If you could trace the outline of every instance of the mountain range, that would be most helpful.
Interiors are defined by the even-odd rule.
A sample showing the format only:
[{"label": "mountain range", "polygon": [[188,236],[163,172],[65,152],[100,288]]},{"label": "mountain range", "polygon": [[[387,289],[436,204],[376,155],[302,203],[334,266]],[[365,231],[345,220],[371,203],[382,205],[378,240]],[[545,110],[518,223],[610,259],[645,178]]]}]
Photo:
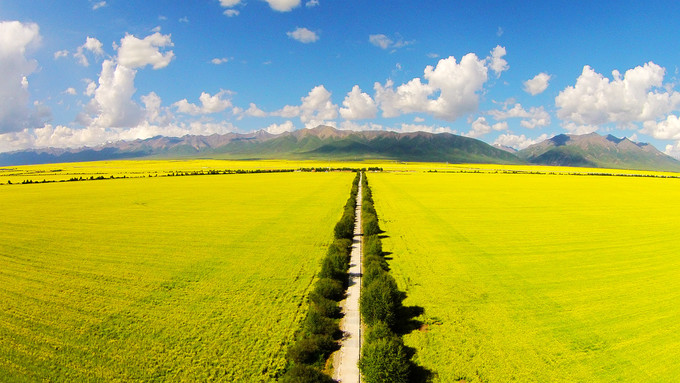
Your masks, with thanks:
[{"label": "mountain range", "polygon": [[363,159],[378,159],[432,162],[518,164],[529,163],[546,165],[579,166],[680,171],[680,162],[658,151],[651,145],[594,133],[586,135],[558,135],[520,151],[505,147],[494,147],[479,140],[447,133],[431,133],[423,132],[401,133],[385,131],[354,131],[340,130],[327,126],[319,126],[312,129],[304,129],[278,134],[271,134],[263,130],[247,134],[233,133],[205,136],[188,135],[180,138],[160,136],[142,140],[116,142],[92,148],[66,149],[49,148],[0,153],[0,166],[133,158],[192,158],[203,157],[237,159],[264,159],[268,158],[356,160]]}]

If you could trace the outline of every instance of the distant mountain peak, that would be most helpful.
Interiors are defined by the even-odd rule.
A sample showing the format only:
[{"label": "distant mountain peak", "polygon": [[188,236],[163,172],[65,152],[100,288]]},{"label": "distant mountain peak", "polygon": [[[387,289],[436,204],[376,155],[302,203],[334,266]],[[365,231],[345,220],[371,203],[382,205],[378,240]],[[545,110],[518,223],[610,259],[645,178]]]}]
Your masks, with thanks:
[{"label": "distant mountain peak", "polygon": [[651,145],[634,143],[627,138],[618,138],[612,135],[602,136],[594,132],[589,134],[579,135],[570,135],[560,134],[540,143],[537,143],[517,153],[519,157],[536,164],[567,166],[584,166],[652,170],[661,170],[680,171],[680,161],[662,153]]}]

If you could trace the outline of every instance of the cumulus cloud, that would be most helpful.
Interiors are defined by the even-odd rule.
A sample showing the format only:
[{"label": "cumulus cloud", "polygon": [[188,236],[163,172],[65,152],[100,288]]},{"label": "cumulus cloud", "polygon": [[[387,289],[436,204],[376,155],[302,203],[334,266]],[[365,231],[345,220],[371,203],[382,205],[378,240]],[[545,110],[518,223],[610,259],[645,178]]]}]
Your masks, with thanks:
[{"label": "cumulus cloud", "polygon": [[487,122],[485,117],[478,117],[471,125],[471,130],[464,134],[466,136],[475,138],[480,137],[492,131],[502,131],[508,129],[508,125],[506,121],[501,122],[491,125]]},{"label": "cumulus cloud", "polygon": [[227,9],[222,13],[228,17],[234,17],[239,15],[240,13],[240,11],[233,9]]},{"label": "cumulus cloud", "polygon": [[664,120],[658,121],[646,121],[643,125],[642,132],[650,135],[657,139],[676,140],[680,140],[680,119],[675,115],[672,114],[667,116]]},{"label": "cumulus cloud", "polygon": [[397,49],[414,43],[414,41],[406,41],[398,35],[395,39],[390,38],[383,34],[373,34],[369,36],[369,42],[374,45],[382,49]]},{"label": "cumulus cloud", "polygon": [[355,85],[352,89],[346,96],[343,102],[343,108],[340,109],[340,115],[345,119],[350,120],[375,118],[377,114],[377,107],[374,100],[367,93],[363,93],[358,85]]},{"label": "cumulus cloud", "polygon": [[221,6],[226,8],[233,7],[241,3],[241,0],[219,0]]},{"label": "cumulus cloud", "polygon": [[549,135],[544,134],[534,139],[528,138],[524,135],[516,135],[507,133],[509,134],[501,134],[494,142],[494,144],[513,148],[519,150],[523,149],[534,144],[541,142],[547,139]]},{"label": "cumulus cloud", "polygon": [[37,61],[26,57],[27,52],[38,45],[41,40],[38,25],[33,23],[23,23],[16,21],[0,22],[0,77],[3,81],[0,81],[0,132],[18,131],[28,127],[39,126],[42,111],[30,106],[30,99],[28,77],[37,69]]},{"label": "cumulus cloud", "polygon": [[225,134],[236,130],[232,124],[225,122],[211,122],[195,121],[187,123],[174,123],[165,125],[153,124],[147,121],[130,128],[106,128],[95,126],[91,126],[83,128],[75,128],[59,125],[55,126],[47,124],[40,128],[23,130],[18,132],[0,134],[0,151],[7,151],[33,148],[56,147],[60,148],[92,146],[123,140],[147,139],[156,136],[180,137],[188,134],[197,135]]},{"label": "cumulus cloud", "polygon": [[557,114],[560,119],[575,126],[596,126],[607,123],[619,123],[625,125],[630,125],[635,122],[653,121],[665,117],[680,104],[680,92],[663,89],[663,80],[665,73],[665,69],[651,62],[626,71],[623,77],[618,71],[613,70],[611,80],[596,72],[589,66],[584,67],[574,86],[569,86],[559,93],[555,100],[558,109]]},{"label": "cumulus cloud", "polygon": [[501,110],[492,110],[488,112],[495,120],[500,121],[512,118],[520,118],[524,119],[520,123],[523,127],[531,129],[538,127],[547,126],[550,124],[551,120],[549,113],[545,111],[543,107],[531,107],[528,111],[523,108],[521,104],[517,103],[510,109],[505,107]]},{"label": "cumulus cloud", "polygon": [[99,57],[104,56],[103,45],[98,39],[94,38],[88,36],[85,43],[82,46],[78,47],[76,53],[74,53],[74,57],[77,58],[79,63],[84,66],[89,66],[89,62],[87,58],[84,53],[86,50],[96,55],[95,56]]},{"label": "cumulus cloud", "polygon": [[281,12],[287,12],[299,6],[301,1],[299,0],[265,0],[270,6],[274,10]]},{"label": "cumulus cloud", "polygon": [[318,41],[319,37],[317,33],[306,28],[298,27],[293,31],[287,32],[288,37],[298,41],[302,43],[310,43]]},{"label": "cumulus cloud", "polygon": [[118,52],[118,63],[131,69],[140,68],[150,65],[155,69],[160,69],[166,67],[175,56],[172,50],[163,53],[159,50],[166,47],[173,46],[170,35],[164,35],[157,32],[142,39],[140,39],[132,35],[128,34],[122,39]]},{"label": "cumulus cloud", "polygon": [[[479,98],[478,92],[480,92],[488,78],[488,69],[484,60],[480,60],[475,54],[469,53],[462,58],[459,64],[453,56],[440,60],[436,67],[427,66],[424,71],[425,84],[417,77],[394,89],[392,80],[388,80],[385,85],[375,83],[375,98],[381,109],[384,117],[395,117],[403,113],[414,113],[418,112],[427,113],[450,122],[466,114],[473,112],[478,108]],[[431,96],[437,96],[433,100]]]},{"label": "cumulus cloud", "polygon": [[549,80],[551,79],[551,75],[541,72],[531,79],[524,82],[524,91],[532,95],[536,95],[544,92],[547,88],[549,84]]},{"label": "cumulus cloud", "polygon": [[317,0],[310,0],[306,2],[305,6],[308,8],[310,8],[315,7],[319,5],[319,1]]},{"label": "cumulus cloud", "polygon": [[72,95],[76,95],[77,93],[75,89],[76,88],[70,87],[63,92],[65,94]]},{"label": "cumulus cloud", "polygon": [[294,124],[289,120],[281,124],[272,124],[268,126],[265,130],[269,133],[274,134],[281,134],[281,133],[293,131],[295,128]]},{"label": "cumulus cloud", "polygon": [[110,127],[132,127],[140,123],[144,114],[140,106],[133,101],[132,97],[136,91],[134,81],[136,74],[135,70],[122,65],[118,65],[112,60],[105,60],[102,65],[102,69],[97,86],[93,93],[93,97],[84,110],[78,117],[78,122],[86,126],[105,128]]},{"label": "cumulus cloud", "polygon": [[252,117],[266,117],[267,113],[260,109],[259,109],[255,103],[251,103],[250,102],[249,107],[246,111],[245,109],[245,114]]},{"label": "cumulus cloud", "polygon": [[498,45],[491,51],[491,55],[487,59],[488,65],[491,70],[495,73],[498,79],[503,71],[507,71],[509,68],[507,61],[503,58],[506,54],[506,48]]},{"label": "cumulus cloud", "polygon": [[313,127],[322,124],[334,124],[330,121],[338,117],[338,106],[332,103],[331,97],[332,95],[322,84],[313,88],[306,97],[301,98],[301,106],[296,106],[286,105],[281,110],[271,113],[273,115],[288,118],[299,117],[302,122],[308,127]]},{"label": "cumulus cloud", "polygon": [[670,156],[680,160],[680,142],[676,142],[674,145],[670,144],[665,147],[664,153]]},{"label": "cumulus cloud", "polygon": [[199,98],[201,104],[200,106],[188,102],[186,98],[172,104],[177,108],[178,112],[185,114],[194,115],[217,113],[223,111],[232,105],[230,100],[222,98],[224,95],[228,95],[228,91],[223,90],[211,96],[210,93],[202,92]]}]

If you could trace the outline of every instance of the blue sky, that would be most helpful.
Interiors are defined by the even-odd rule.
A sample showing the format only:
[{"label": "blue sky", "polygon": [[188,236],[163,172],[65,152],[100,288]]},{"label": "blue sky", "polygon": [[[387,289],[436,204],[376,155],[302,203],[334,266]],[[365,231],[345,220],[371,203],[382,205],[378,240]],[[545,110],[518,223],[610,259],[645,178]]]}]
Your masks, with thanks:
[{"label": "blue sky", "polygon": [[326,124],[343,129],[450,132],[519,148],[560,133],[608,133],[650,143],[676,157],[680,156],[680,92],[678,87],[680,6],[677,2],[515,2],[280,0],[213,0],[146,2],[86,0],[67,1],[1,0],[0,9],[0,89],[0,151],[49,146],[62,147],[94,146],[110,141],[172,135],[247,132],[262,129],[275,133]]}]

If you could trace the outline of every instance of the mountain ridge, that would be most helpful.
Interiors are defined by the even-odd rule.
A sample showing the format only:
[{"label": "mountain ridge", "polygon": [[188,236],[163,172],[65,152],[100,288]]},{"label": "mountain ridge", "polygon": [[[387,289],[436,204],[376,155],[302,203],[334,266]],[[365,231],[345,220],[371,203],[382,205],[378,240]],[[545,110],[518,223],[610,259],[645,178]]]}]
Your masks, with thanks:
[{"label": "mountain ridge", "polygon": [[583,135],[572,135],[560,134],[519,151],[498,145],[493,146],[477,139],[446,133],[341,130],[328,126],[320,125],[314,128],[273,134],[263,130],[247,133],[212,134],[207,136],[187,135],[180,137],[157,136],[146,139],[113,142],[94,147],[84,147],[71,149],[47,148],[0,153],[0,166],[50,163],[142,158],[186,158],[207,157],[231,159],[330,159],[345,160],[378,159],[420,162],[523,164],[528,163],[542,165],[574,166],[680,171],[680,162],[659,151],[650,144],[633,142],[627,138],[618,138],[611,135],[604,136],[594,133]]}]

